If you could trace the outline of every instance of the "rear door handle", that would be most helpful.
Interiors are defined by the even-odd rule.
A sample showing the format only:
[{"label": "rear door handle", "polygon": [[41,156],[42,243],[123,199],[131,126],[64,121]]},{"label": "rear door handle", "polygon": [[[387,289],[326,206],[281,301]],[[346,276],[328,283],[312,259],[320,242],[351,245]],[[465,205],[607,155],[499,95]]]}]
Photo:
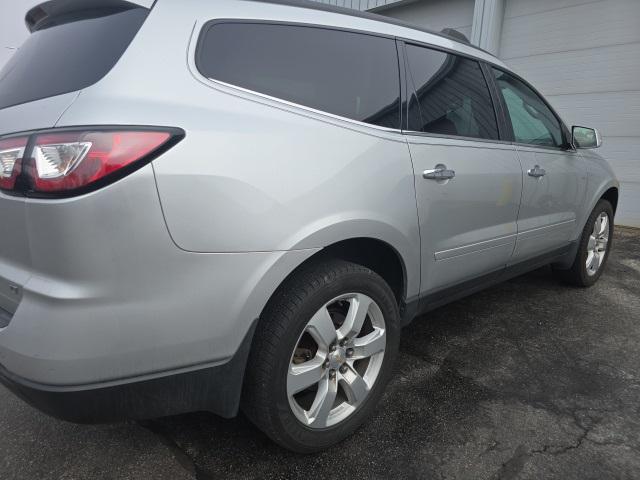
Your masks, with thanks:
[{"label": "rear door handle", "polygon": [[543,176],[546,175],[546,170],[542,168],[538,165],[535,165],[535,166],[527,171],[528,175],[535,178],[538,178]]},{"label": "rear door handle", "polygon": [[455,170],[449,170],[446,166],[442,164],[437,164],[434,169],[425,170],[423,173],[423,179],[442,180],[447,180],[451,179],[455,177]]}]

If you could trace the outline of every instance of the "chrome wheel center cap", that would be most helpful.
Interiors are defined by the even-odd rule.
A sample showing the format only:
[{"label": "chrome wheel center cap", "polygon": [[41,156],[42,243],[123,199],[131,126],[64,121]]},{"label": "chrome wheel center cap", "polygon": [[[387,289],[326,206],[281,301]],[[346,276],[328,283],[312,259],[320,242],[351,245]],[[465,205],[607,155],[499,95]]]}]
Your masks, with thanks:
[{"label": "chrome wheel center cap", "polygon": [[333,369],[337,369],[343,364],[344,364],[347,358],[346,353],[346,348],[342,347],[338,347],[335,351],[329,353],[328,358],[329,364],[329,368]]}]

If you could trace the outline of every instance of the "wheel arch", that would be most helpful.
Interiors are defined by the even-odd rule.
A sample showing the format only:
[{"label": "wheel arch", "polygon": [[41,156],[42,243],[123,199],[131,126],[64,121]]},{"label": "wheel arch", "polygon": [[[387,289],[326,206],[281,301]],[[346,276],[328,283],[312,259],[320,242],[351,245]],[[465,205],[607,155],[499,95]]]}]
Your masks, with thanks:
[{"label": "wheel arch", "polygon": [[268,305],[281,289],[286,287],[291,278],[301,270],[312,264],[331,259],[340,259],[358,264],[370,269],[382,277],[390,287],[400,307],[404,305],[407,299],[408,281],[407,265],[401,253],[389,243],[374,237],[354,237],[334,242],[318,250],[303,260],[280,281],[264,304],[262,311],[266,309]]},{"label": "wheel arch", "polygon": [[581,235],[587,220],[595,207],[600,200],[605,199],[612,203],[614,214],[615,215],[617,208],[619,197],[619,183],[612,179],[608,181],[604,181],[596,187],[587,199],[586,207],[582,212],[581,217],[579,218],[577,234]]},{"label": "wheel arch", "polygon": [[407,296],[407,267],[400,253],[388,243],[378,239],[369,237],[358,237],[336,242],[324,248],[306,261],[300,267],[304,266],[307,262],[320,261],[324,258],[337,258],[359,264],[368,268],[375,272],[385,280],[392,290],[399,304],[405,303]]},{"label": "wheel arch", "polygon": [[612,186],[605,191],[600,197],[600,199],[604,199],[610,202],[613,208],[614,216],[617,210],[619,195],[619,190],[617,186]]},{"label": "wheel arch", "polygon": [[[344,218],[325,218],[297,233],[291,240],[289,249],[321,248],[313,257],[333,255],[338,258],[360,264],[373,270],[389,283],[397,299],[412,300],[418,296],[420,285],[420,242],[417,218],[414,223],[408,225],[393,218],[387,218],[355,212],[348,212]],[[401,272],[401,282],[394,273],[394,268]],[[376,254],[382,258],[376,259]]]},{"label": "wheel arch", "polygon": [[420,285],[420,242],[416,220],[415,228],[402,229],[383,219],[366,219],[361,214],[359,218],[323,219],[294,234],[287,243],[287,248],[274,253],[278,256],[269,260],[255,274],[253,280],[249,282],[251,286],[238,317],[242,322],[252,319],[260,319],[277,294],[284,288],[291,277],[311,263],[320,261],[324,258],[336,258],[360,264],[379,274],[390,286],[398,302],[404,323],[407,318],[412,319],[416,309]]},{"label": "wheel arch", "polygon": [[570,251],[560,260],[554,263],[554,266],[561,270],[570,268],[574,261],[578,251],[579,242],[589,216],[600,200],[604,199],[608,201],[612,204],[614,215],[614,217],[617,209],[619,194],[619,185],[615,182],[610,182],[603,185],[598,189],[598,193],[594,195],[592,200],[584,214],[584,218],[581,218],[579,223],[578,236],[574,242]]}]

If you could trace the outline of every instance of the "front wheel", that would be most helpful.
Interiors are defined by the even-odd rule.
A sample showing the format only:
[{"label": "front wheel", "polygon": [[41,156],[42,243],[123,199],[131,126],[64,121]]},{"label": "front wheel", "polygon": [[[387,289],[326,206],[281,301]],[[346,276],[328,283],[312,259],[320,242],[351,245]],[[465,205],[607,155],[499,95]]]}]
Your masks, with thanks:
[{"label": "front wheel", "polygon": [[246,374],[243,410],[252,421],[276,442],[291,450],[306,453],[322,450],[340,441],[355,431],[373,411],[390,376],[399,341],[399,314],[396,300],[391,290],[381,277],[366,267],[339,260],[332,260],[305,269],[292,276],[270,302],[260,320],[254,339]]},{"label": "front wheel", "polygon": [[593,286],[602,273],[610,252],[613,234],[613,221],[614,215],[612,206],[607,200],[601,199],[590,215],[586,223],[580,239],[577,254],[573,264],[568,270],[556,270],[556,274],[564,281],[575,286],[586,287]]}]

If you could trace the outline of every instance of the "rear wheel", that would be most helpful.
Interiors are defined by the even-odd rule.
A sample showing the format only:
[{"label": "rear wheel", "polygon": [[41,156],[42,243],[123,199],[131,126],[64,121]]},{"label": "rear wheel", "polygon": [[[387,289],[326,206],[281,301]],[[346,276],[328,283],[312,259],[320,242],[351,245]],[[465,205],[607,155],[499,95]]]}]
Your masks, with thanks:
[{"label": "rear wheel", "polygon": [[601,199],[588,218],[580,239],[577,254],[573,264],[568,270],[556,270],[556,274],[564,281],[570,284],[581,287],[588,287],[594,284],[601,275],[609,255],[613,234],[613,221],[614,215],[612,206],[607,200]]},{"label": "rear wheel", "polygon": [[381,277],[367,268],[348,262],[334,260],[304,269],[288,280],[271,301],[260,320],[247,367],[243,405],[246,415],[273,440],[291,450],[307,453],[324,449],[340,441],[355,431],[373,411],[390,376],[399,341],[399,315],[396,300],[391,290]]}]

